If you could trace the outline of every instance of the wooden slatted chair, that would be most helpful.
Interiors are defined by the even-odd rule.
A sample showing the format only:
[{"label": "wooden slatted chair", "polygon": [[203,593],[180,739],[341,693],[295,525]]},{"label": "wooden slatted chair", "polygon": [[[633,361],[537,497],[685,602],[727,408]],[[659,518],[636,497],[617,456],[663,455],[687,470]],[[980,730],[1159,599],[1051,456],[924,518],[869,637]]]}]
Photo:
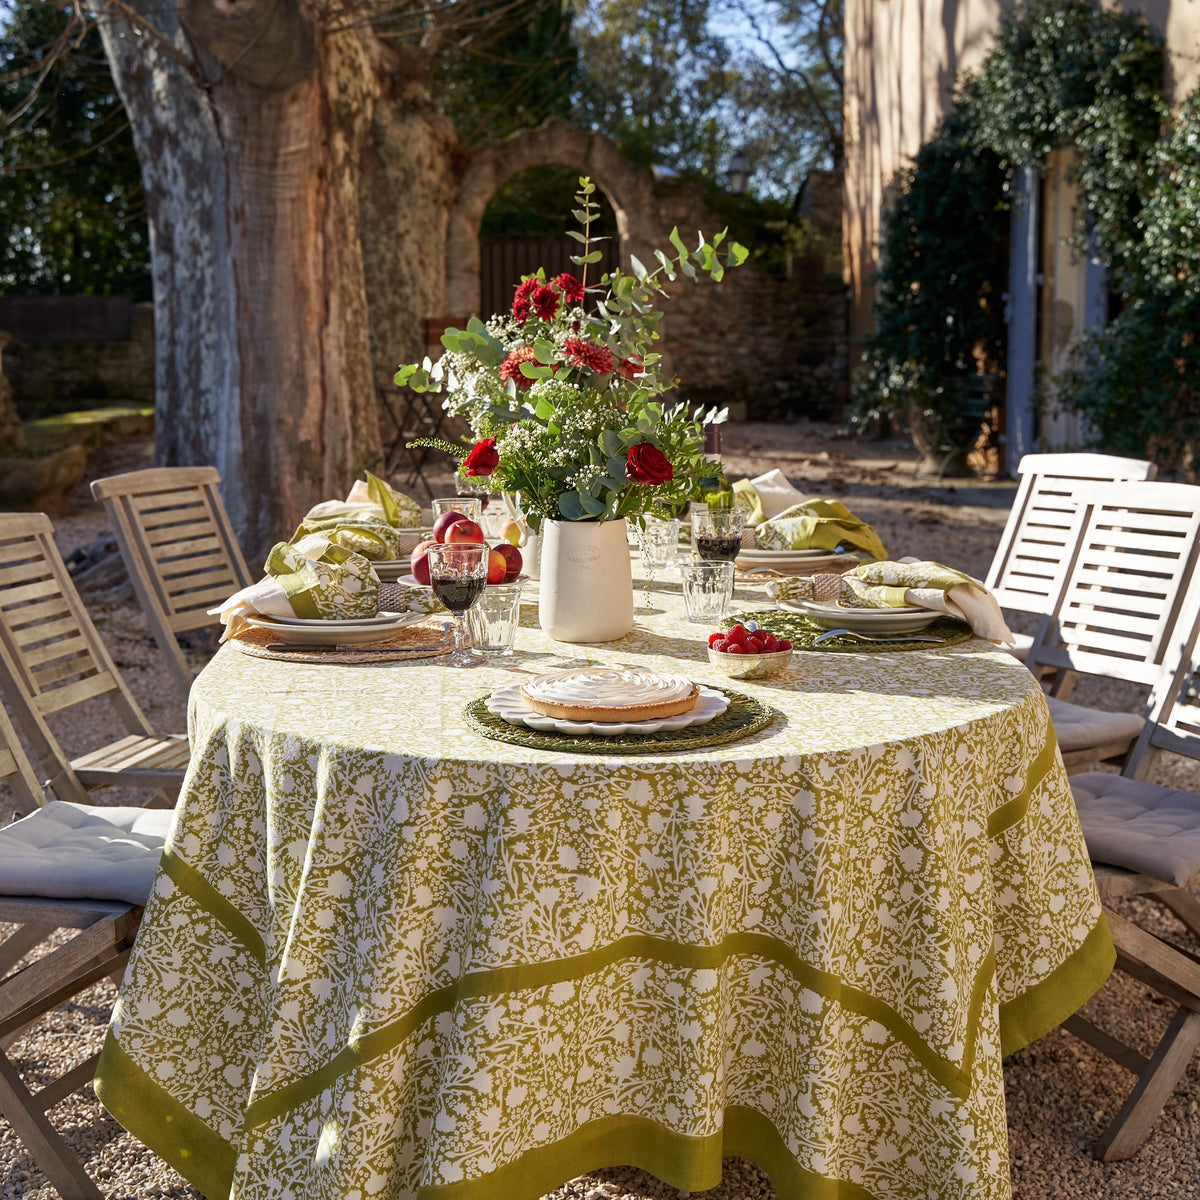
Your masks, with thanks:
[{"label": "wooden slatted chair", "polygon": [[[1072,490],[1082,482],[1133,482],[1154,481],[1157,468],[1153,462],[1091,453],[1025,454],[1018,465],[1019,487],[985,581],[1004,611],[1041,615],[1049,610],[1058,588],[1059,569],[1068,546],[1077,507]],[[1019,634],[1015,654],[1024,660],[1032,638]]]},{"label": "wooden slatted chair", "polygon": [[166,659],[175,686],[186,702],[193,676],[177,639],[179,633],[219,624],[208,610],[253,582],[218,491],[219,473],[212,467],[180,467],[136,471],[93,481],[92,495],[105,505],[130,577],[152,631]]},{"label": "wooden slatted chair", "polygon": [[[0,686],[33,757],[39,780],[60,799],[87,802],[87,789],[119,785],[160,790],[164,804],[176,797],[190,756],[186,735],[158,736],[128,690],[84,606],[53,541],[51,521],[43,514],[0,513]],[[69,761],[45,720],[95,697],[109,700],[126,735]]]},{"label": "wooden slatted chair", "polygon": [[1077,1014],[1065,1022],[1065,1027],[1137,1076],[1137,1083],[1095,1146],[1096,1157],[1106,1161],[1126,1159],[1136,1152],[1190,1064],[1200,1041],[1200,954],[1177,945],[1134,920],[1123,899],[1142,896],[1170,910],[1200,943],[1200,904],[1193,889],[1200,880],[1200,795],[1147,782],[1158,757],[1164,751],[1200,760],[1200,701],[1196,688],[1200,659],[1197,655],[1197,632],[1200,627],[1200,580],[1194,580],[1172,643],[1174,667],[1164,672],[1151,698],[1151,714],[1121,773],[1088,773],[1072,777],[1072,787],[1109,928],[1118,952],[1118,968],[1149,985],[1176,1008],[1167,1028],[1149,1058]]},{"label": "wooden slatted chair", "polygon": [[1150,482],[1076,485],[1075,496],[1079,506],[1060,568],[1060,586],[1029,647],[1025,664],[1048,684],[1050,713],[1068,772],[1082,771],[1100,762],[1122,762],[1140,735],[1148,705],[1139,713],[1111,713],[1072,704],[1067,700],[1077,673],[1134,682],[1153,688],[1170,664],[1177,623],[1196,564],[1200,534],[1200,488],[1185,484]]},{"label": "wooden slatted chair", "polygon": [[[124,968],[169,830],[172,812],[133,808],[105,808],[51,801],[0,831],[0,921],[17,927],[0,945],[0,1111],[64,1200],[100,1200],[102,1195],[46,1115],[54,1105],[88,1083],[94,1075],[98,1052],[89,1056],[35,1092],[29,1088],[8,1052],[23,1030],[88,987]],[[35,777],[5,713],[0,708],[0,776],[21,795],[30,788],[30,799],[42,799]],[[30,954],[58,930],[76,930],[68,939],[36,957]]]}]

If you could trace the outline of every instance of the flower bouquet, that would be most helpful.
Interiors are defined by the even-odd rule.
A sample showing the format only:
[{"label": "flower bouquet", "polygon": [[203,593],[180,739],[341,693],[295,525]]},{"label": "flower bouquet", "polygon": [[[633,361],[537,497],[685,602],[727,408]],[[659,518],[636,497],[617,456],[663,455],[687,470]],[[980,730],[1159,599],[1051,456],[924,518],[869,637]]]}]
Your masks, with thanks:
[{"label": "flower bouquet", "polygon": [[633,257],[631,273],[615,270],[589,289],[586,271],[601,258],[591,231],[598,212],[590,179],[582,178],[575,215],[583,230],[568,232],[582,247],[572,259],[582,271],[548,278],[543,270],[524,278],[516,290],[510,314],[468,321],[466,329],[448,329],[441,339],[447,351],[437,362],[400,366],[394,381],[418,391],[445,390],[444,408],[465,419],[478,441],[463,458],[464,447],[428,438],[411,444],[436,446],[460,459],[463,473],[486,480],[488,490],[516,494],[526,519],[536,532],[544,520],[602,522],[670,513],[686,503],[699,481],[719,473],[719,466],[703,456],[703,426],[725,419],[725,410],[689,411],[686,404],[659,398],[675,384],[661,374],[661,356],[652,350],[662,313],[654,304],[666,297],[665,279],[709,277],[719,283],[727,267],[741,265],[748,251],[721,233],[689,250],[674,229],[670,236],[673,254],[657,251],[654,272]]}]

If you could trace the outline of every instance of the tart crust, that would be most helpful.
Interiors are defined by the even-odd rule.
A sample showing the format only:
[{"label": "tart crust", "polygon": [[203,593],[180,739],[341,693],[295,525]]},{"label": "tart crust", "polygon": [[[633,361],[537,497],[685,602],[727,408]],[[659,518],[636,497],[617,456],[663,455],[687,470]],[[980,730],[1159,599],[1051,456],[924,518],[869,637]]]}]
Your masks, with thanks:
[{"label": "tart crust", "polygon": [[[540,677],[530,685],[522,685],[521,693],[527,705],[534,711],[553,718],[584,722],[590,721],[606,723],[633,722],[660,719],[685,713],[694,708],[699,696],[699,686],[691,681],[685,694],[665,700],[626,704],[579,703],[559,699],[553,695],[555,682],[561,681],[567,691],[570,683],[585,676],[595,676],[603,673],[603,669],[560,672]],[[653,672],[639,672],[647,678],[656,678]],[[540,695],[532,688],[544,688]],[[609,672],[615,676],[620,672]]]}]

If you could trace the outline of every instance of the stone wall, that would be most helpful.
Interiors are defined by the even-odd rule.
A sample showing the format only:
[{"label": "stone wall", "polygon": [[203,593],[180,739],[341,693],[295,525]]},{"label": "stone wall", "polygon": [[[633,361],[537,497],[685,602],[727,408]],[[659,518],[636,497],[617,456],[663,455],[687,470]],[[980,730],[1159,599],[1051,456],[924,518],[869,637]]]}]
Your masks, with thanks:
[{"label": "stone wall", "polygon": [[[720,285],[679,280],[669,286],[673,294],[660,327],[666,369],[680,378],[680,391],[691,400],[730,406],[734,419],[835,418],[846,397],[848,370],[845,290],[837,264],[812,256],[793,260],[786,276],[771,274],[749,263],[728,273]],[[661,181],[654,186],[658,220],[666,232],[677,225],[686,243],[698,228],[710,236],[721,226],[705,207],[695,186],[677,181]]]},{"label": "stone wall", "polygon": [[134,305],[130,340],[66,340],[38,341],[13,339],[4,350],[4,372],[11,384],[18,409],[27,418],[101,401],[120,400],[150,405],[155,403],[155,360],[152,304]]}]

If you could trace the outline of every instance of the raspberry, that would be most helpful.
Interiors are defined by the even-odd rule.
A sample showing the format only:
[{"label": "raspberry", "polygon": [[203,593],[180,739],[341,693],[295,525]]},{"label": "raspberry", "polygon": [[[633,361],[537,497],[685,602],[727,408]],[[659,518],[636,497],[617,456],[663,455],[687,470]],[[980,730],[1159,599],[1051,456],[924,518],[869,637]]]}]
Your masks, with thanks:
[{"label": "raspberry", "polygon": [[727,639],[727,643],[725,647],[725,652],[732,654],[744,654],[748,652],[745,645],[736,642],[732,642]]},{"label": "raspberry", "polygon": [[778,641],[778,649],[782,651],[792,650],[792,645],[788,639],[785,638]]},{"label": "raspberry", "polygon": [[710,642],[710,648],[720,651],[726,651],[728,647],[728,643],[724,637],[718,637],[717,641]]},{"label": "raspberry", "polygon": [[722,632],[714,632],[709,635],[708,640],[708,644],[711,648],[719,640],[724,640],[725,636]]}]

